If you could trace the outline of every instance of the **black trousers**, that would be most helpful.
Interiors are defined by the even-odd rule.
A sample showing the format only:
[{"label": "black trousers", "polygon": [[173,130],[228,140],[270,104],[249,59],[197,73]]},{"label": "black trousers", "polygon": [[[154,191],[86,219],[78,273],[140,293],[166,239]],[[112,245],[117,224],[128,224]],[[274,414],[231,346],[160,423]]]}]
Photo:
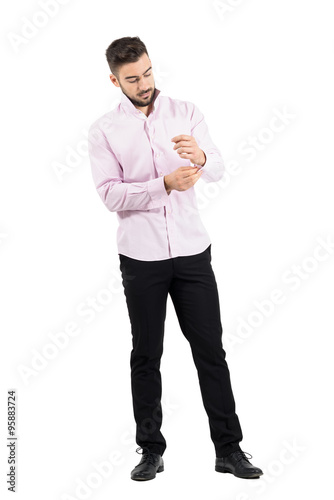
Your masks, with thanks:
[{"label": "black trousers", "polygon": [[238,417],[235,411],[235,403],[232,391],[228,366],[225,358],[226,354],[222,345],[222,329],[217,285],[211,263],[211,244],[204,252],[190,256],[182,256],[159,261],[141,261],[119,254],[122,279],[132,331],[132,349],[130,358],[132,395],[134,415],[136,423],[136,441],[139,446],[148,448],[151,452],[163,455],[166,448],[166,442],[161,432],[162,416],[161,397],[162,391],[160,365],[163,348],[164,326],[168,293],[170,294],[182,332],[189,342],[197,371],[203,403],[209,420],[210,434],[215,447],[216,457],[223,457],[234,451],[241,449],[239,443],[243,437]]}]

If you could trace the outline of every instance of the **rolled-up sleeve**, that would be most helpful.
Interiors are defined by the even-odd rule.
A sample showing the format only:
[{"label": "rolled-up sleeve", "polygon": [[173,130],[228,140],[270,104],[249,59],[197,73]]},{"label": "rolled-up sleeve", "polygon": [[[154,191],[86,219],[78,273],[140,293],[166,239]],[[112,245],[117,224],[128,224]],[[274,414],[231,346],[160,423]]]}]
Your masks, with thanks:
[{"label": "rolled-up sleeve", "polygon": [[209,134],[208,127],[205,121],[203,114],[196,105],[193,104],[193,110],[191,118],[191,135],[195,138],[198,145],[203,151],[206,157],[206,161],[203,166],[199,166],[203,172],[200,178],[207,182],[215,182],[219,180],[223,177],[225,171],[225,167],[223,159],[219,150],[213,142]]},{"label": "rolled-up sleeve", "polygon": [[104,133],[93,124],[89,129],[88,136],[88,149],[93,180],[97,191],[100,197],[108,210],[114,212],[126,210],[147,210],[152,209],[166,205],[169,197],[164,184],[164,179],[162,176],[148,181],[128,183],[123,182],[123,170],[111,148]]}]

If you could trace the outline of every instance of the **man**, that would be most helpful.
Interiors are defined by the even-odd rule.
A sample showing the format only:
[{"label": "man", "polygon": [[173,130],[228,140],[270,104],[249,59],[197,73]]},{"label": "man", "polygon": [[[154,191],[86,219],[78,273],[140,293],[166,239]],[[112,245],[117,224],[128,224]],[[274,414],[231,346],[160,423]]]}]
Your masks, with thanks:
[{"label": "man", "polygon": [[211,140],[203,115],[194,104],[160,95],[155,86],[151,63],[144,43],[137,37],[125,37],[113,41],[106,51],[106,56],[111,72],[110,81],[122,91],[121,101],[115,108],[95,121],[89,129],[89,152],[93,178],[97,191],[109,211],[117,212],[118,222],[117,242],[123,284],[131,326],[133,347],[130,359],[133,408],[136,425],[136,441],[142,451],[142,459],[130,474],[133,480],[148,480],[156,477],[156,473],[164,470],[163,454],[167,444],[161,432],[162,419],[160,362],[163,350],[164,325],[168,292],[172,299],[182,332],[189,342],[198,374],[203,403],[209,419],[210,433],[216,452],[215,471],[228,472],[242,478],[252,478],[262,476],[262,471],[251,464],[239,444],[243,437],[238,417],[236,413],[229,372],[222,343],[222,330],[217,286],[211,264],[211,240],[200,219],[193,187],[200,177],[206,182],[215,182],[222,178],[224,167],[220,153]]}]

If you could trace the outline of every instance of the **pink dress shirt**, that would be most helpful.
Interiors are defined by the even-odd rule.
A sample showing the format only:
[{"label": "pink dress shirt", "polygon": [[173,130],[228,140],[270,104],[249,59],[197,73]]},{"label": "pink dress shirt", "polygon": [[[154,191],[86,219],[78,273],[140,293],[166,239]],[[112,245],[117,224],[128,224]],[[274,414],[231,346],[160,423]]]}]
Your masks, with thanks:
[{"label": "pink dress shirt", "polygon": [[153,261],[197,254],[205,250],[212,242],[200,218],[194,189],[197,184],[184,191],[172,190],[168,196],[165,188],[163,176],[168,174],[180,167],[193,165],[189,160],[181,159],[174,148],[175,143],[170,140],[177,135],[184,134],[194,136],[198,145],[205,153],[206,160],[201,177],[205,182],[215,182],[222,178],[224,171],[224,164],[220,152],[211,140],[203,115],[193,103],[164,96],[156,88],[154,106],[148,117],[134,106],[132,102],[122,93],[120,102],[115,108],[98,118],[89,128],[88,142],[92,176],[98,193],[108,210],[117,213],[118,220],[117,241],[118,253],[140,260]]}]

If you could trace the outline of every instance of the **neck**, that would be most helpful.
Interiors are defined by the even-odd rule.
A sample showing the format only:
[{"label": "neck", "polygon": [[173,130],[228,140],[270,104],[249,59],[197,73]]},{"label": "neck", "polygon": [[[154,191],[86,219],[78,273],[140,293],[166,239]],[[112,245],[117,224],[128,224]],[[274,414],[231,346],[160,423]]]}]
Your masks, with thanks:
[{"label": "neck", "polygon": [[145,107],[141,107],[135,106],[137,109],[141,111],[147,116],[151,113],[153,107],[153,103],[151,103],[151,104]]}]

